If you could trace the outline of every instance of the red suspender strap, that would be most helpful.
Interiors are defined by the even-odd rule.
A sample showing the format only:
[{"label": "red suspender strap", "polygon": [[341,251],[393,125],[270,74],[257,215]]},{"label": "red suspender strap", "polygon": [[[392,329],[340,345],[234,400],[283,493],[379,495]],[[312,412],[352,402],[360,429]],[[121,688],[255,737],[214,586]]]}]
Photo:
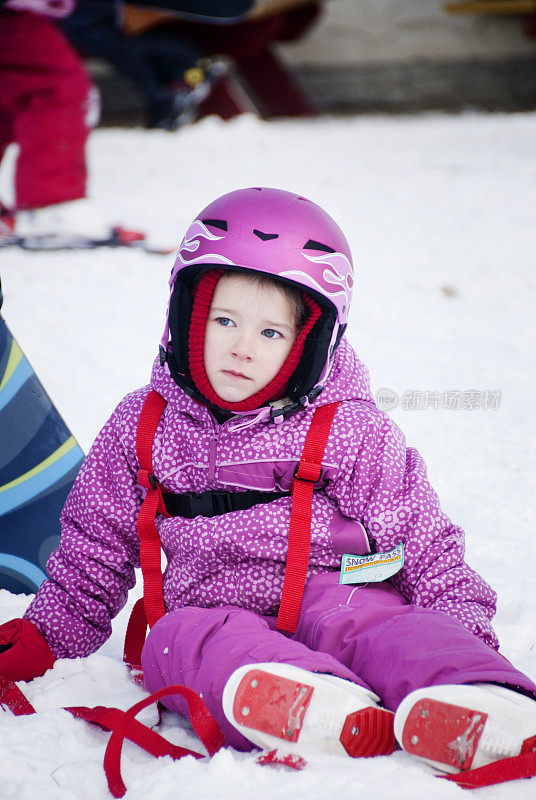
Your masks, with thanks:
[{"label": "red suspender strap", "polygon": [[153,475],[152,452],[153,443],[159,422],[166,405],[165,399],[156,391],[151,391],[145,400],[138,423],[136,448],[140,469],[138,476],[138,483],[148,490],[138,515],[137,528],[140,539],[140,561],[143,578],[144,596],[144,603],[147,622],[150,627],[165,614],[161,567],[161,545],[155,522],[156,514],[163,511],[163,505],[161,489]]},{"label": "red suspender strap", "polygon": [[140,598],[135,603],[131,612],[125,636],[124,645],[123,661],[127,664],[131,671],[131,676],[134,681],[143,686],[143,671],[141,665],[141,654],[145,641],[147,629],[147,619],[145,610],[144,599]]},{"label": "red suspender strap", "polygon": [[314,483],[320,479],[322,460],[335,414],[339,404],[332,403],[316,409],[307,434],[301,458],[296,472],[292,489],[292,504],[289,531],[289,542],[282,594],[276,628],[294,634],[298,623],[309,560],[311,539],[312,501]]}]

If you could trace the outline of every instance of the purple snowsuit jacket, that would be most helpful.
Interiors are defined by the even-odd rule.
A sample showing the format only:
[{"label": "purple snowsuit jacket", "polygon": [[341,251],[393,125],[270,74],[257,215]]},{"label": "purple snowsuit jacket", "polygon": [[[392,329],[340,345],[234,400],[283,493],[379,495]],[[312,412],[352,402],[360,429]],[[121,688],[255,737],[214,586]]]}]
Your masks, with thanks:
[{"label": "purple snowsuit jacket", "polygon": [[[386,552],[403,542],[405,549],[405,567],[390,581],[409,603],[449,614],[493,648],[499,645],[489,621],[495,612],[495,592],[464,562],[464,534],[441,510],[438,498],[428,481],[424,461],[415,449],[407,448],[403,434],[387,415],[375,407],[366,369],[343,338],[324,390],[311,406],[278,423],[270,420],[268,408],[237,415],[219,425],[207,408],[190,398],[173,381],[166,366],[155,361],[150,384],[124,398],[99,434],[82,467],[61,515],[62,531],[60,545],[47,562],[48,579],[41,585],[25,616],[36,624],[57,657],[85,656],[97,650],[111,634],[111,620],[124,605],[139,565],[139,541],[135,523],[145,491],[137,484],[136,432],[142,404],[152,388],[168,400],[152,445],[155,476],[164,487],[175,493],[214,490],[289,491],[315,407],[340,400],[323,459],[322,473],[313,496],[313,517],[309,575],[339,570],[342,553]],[[167,612],[186,606],[211,607],[230,605],[275,617],[280,601],[287,553],[291,498],[284,498],[213,518],[157,518],[156,524],[167,560],[163,584]]]}]

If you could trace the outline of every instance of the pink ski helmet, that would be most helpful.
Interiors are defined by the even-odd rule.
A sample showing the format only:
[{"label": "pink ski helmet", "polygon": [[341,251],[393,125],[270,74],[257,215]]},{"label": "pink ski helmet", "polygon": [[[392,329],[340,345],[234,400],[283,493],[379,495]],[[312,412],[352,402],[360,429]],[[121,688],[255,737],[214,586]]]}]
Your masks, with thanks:
[{"label": "pink ski helmet", "polygon": [[162,339],[161,360],[167,362],[173,379],[192,396],[200,394],[190,376],[188,340],[193,301],[193,288],[202,274],[211,269],[256,272],[262,273],[305,290],[320,306],[322,313],[307,337],[302,356],[288,384],[287,394],[292,401],[300,405],[313,400],[320,392],[331,365],[333,356],[346,326],[353,285],[353,266],[349,245],[341,230],[331,217],[316,204],[298,195],[282,190],[267,188],[249,188],[231,192],[215,200],[199,213],[181,242],[170,278],[171,292],[167,325]]}]

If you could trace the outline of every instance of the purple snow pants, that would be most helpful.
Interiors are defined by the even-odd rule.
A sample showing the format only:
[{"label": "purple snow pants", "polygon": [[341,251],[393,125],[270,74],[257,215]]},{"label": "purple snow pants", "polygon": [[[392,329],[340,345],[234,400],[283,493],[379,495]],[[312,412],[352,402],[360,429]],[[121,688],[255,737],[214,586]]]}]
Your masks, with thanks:
[{"label": "purple snow pants", "polygon": [[[152,692],[173,683],[186,685],[200,694],[221,728],[227,744],[239,750],[250,750],[253,746],[228,723],[223,713],[221,698],[226,681],[234,670],[245,664],[274,661],[288,663],[312,671],[330,673],[371,689],[379,696],[384,707],[394,711],[405,696],[417,688],[438,684],[458,684],[476,682],[496,682],[536,694],[536,686],[503,657],[472,634],[460,623],[446,614],[409,605],[389,583],[356,587],[338,584],[338,573],[313,576],[306,585],[298,629],[292,637],[275,630],[275,618],[262,616],[233,606],[210,608],[186,607],[167,614],[154,625],[144,646],[142,659],[146,688]],[[178,697],[164,698],[165,705],[183,716],[188,717],[186,704]]]}]

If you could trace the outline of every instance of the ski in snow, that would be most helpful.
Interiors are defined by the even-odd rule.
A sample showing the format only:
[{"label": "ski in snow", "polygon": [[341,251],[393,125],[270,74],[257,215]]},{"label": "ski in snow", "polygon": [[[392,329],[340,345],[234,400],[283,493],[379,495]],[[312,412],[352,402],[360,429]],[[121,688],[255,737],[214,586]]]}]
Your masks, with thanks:
[{"label": "ski in snow", "polygon": [[15,247],[32,252],[46,252],[90,250],[104,248],[123,248],[136,249],[150,254],[171,255],[177,247],[161,246],[147,240],[144,233],[128,231],[121,228],[114,228],[111,237],[104,239],[93,239],[61,235],[24,237],[15,235],[0,237],[0,247]]}]

